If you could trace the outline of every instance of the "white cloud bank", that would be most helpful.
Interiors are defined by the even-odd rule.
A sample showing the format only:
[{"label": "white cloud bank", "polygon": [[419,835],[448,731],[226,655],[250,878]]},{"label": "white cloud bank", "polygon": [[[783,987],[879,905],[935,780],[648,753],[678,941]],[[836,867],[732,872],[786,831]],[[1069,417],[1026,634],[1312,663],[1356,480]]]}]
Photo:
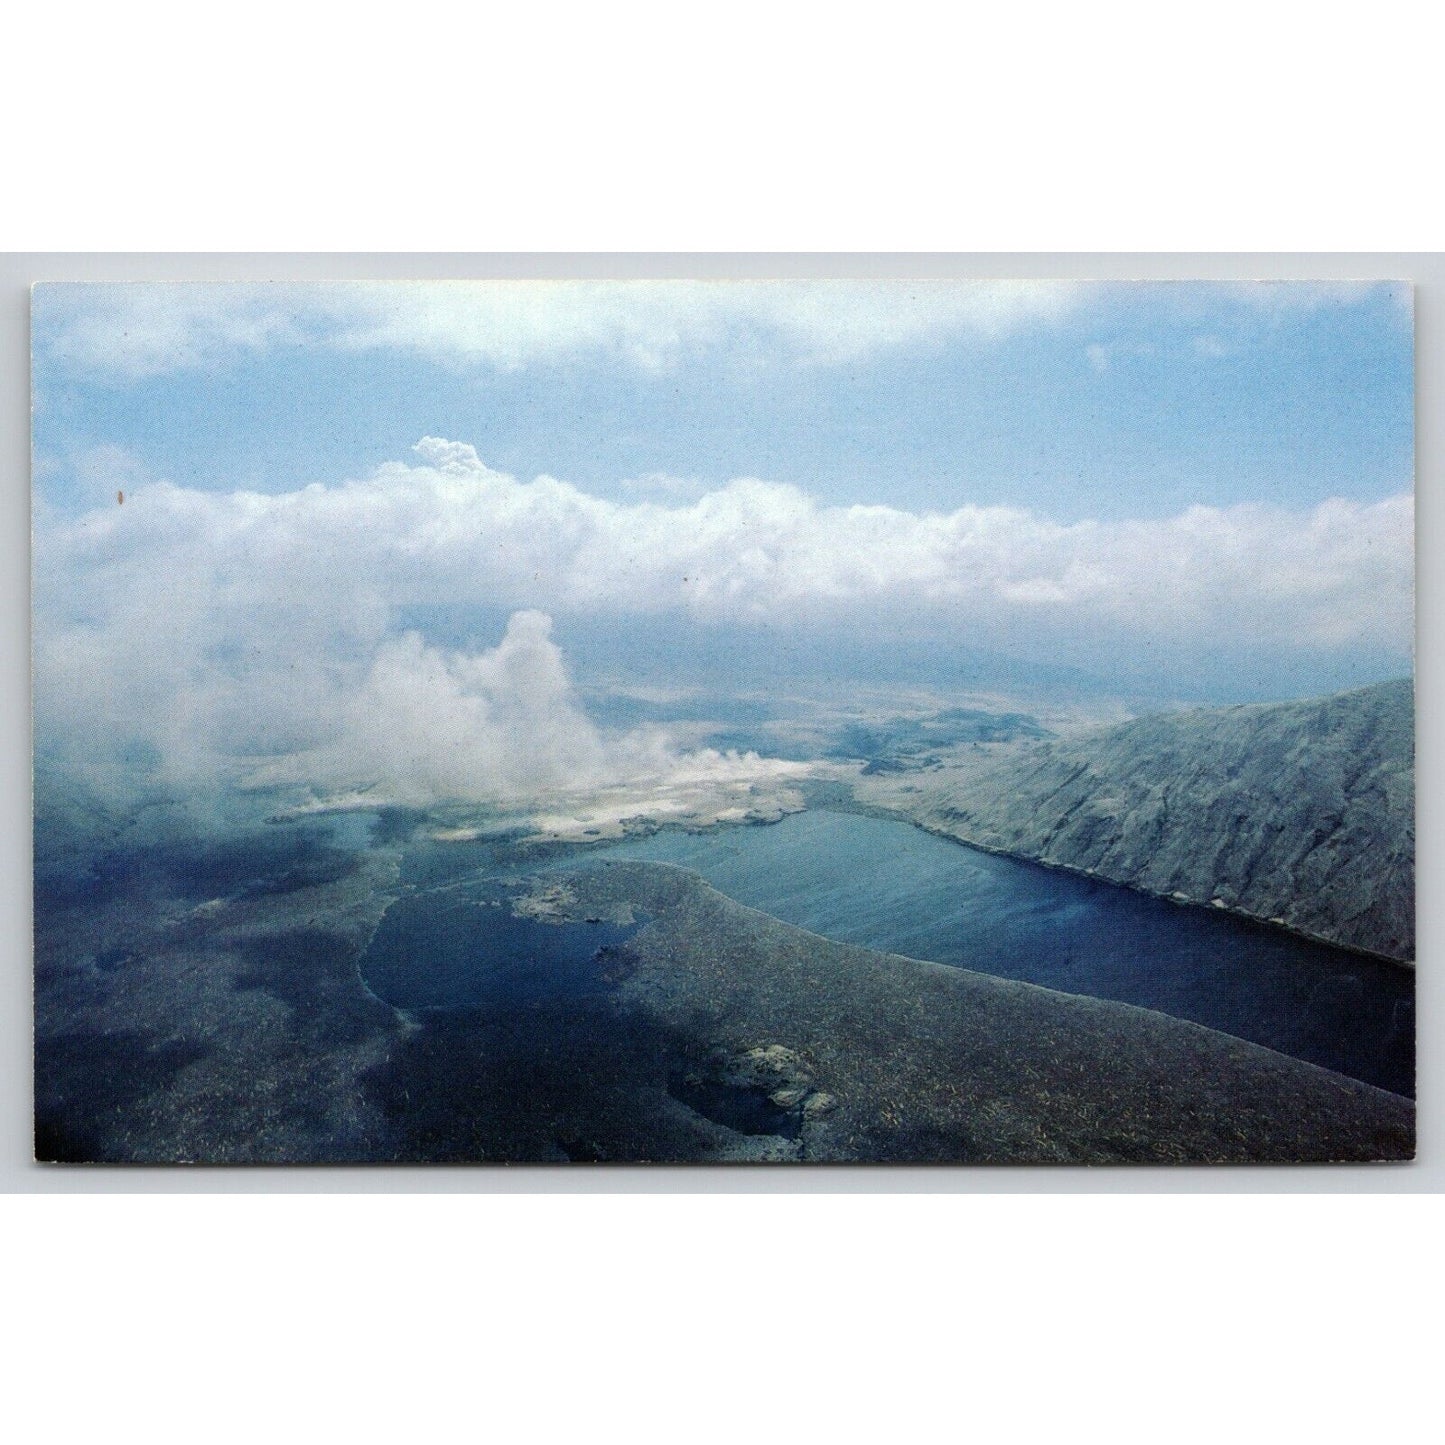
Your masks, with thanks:
[{"label": "white cloud bank", "polygon": [[1064,281],[836,281],[603,281],[599,280],[299,283],[278,285],[169,283],[47,285],[36,290],[37,334],[42,355],[71,369],[133,378],[211,365],[234,354],[303,345],[349,350],[402,350],[455,362],[483,362],[509,369],[584,353],[611,355],[645,367],[664,366],[691,349],[753,338],[807,363],[832,364],[854,360],[876,350],[965,333],[989,339],[1065,317],[1089,291],[1083,283]]},{"label": "white cloud bank", "polygon": [[[38,512],[36,551],[37,734],[40,746],[122,771],[143,758],[183,785],[222,772],[234,780],[323,793],[377,785],[398,800],[533,798],[726,766],[713,755],[682,758],[658,735],[602,736],[576,705],[545,614],[581,616],[645,632],[650,619],[690,619],[713,628],[835,628],[853,641],[899,628],[966,648],[1025,644],[1034,655],[1082,660],[1159,651],[1292,655],[1297,649],[1410,653],[1413,504],[1408,496],[1371,504],[1336,500],[1304,512],[1261,506],[1193,507],[1171,519],[1061,525],[1024,510],[966,507],[947,514],[918,514],[883,506],[823,507],[795,487],[742,478],[684,505],[607,502],[547,476],[526,484],[485,467],[468,444],[424,438],[416,465],[388,464],[370,478],[276,495],[206,493],[127,478],[126,498],[78,517]],[[397,610],[424,604],[515,612],[500,647],[450,653],[397,630]],[[757,763],[733,759],[739,777]]]},{"label": "white cloud bank", "polygon": [[960,337],[991,341],[1025,329],[1058,325],[1092,303],[1142,292],[1155,301],[1175,299],[1184,312],[1265,317],[1361,303],[1385,285],[1407,317],[1412,298],[1409,286],[1362,282],[1226,282],[1132,283],[1045,279],[793,279],[785,280],[492,280],[274,283],[54,283],[35,289],[36,355],[69,371],[130,379],[221,364],[237,355],[294,347],[406,352],[454,363],[484,363],[507,369],[598,354],[648,368],[665,367],[695,350],[723,345],[817,365],[847,364],[881,350]]}]

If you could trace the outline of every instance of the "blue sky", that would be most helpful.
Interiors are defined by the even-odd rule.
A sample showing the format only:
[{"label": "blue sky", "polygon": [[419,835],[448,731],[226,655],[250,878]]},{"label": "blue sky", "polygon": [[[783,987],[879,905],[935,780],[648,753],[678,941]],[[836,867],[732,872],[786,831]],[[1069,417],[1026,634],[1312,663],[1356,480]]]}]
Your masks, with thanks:
[{"label": "blue sky", "polygon": [[[273,324],[207,328],[203,303],[170,352],[136,367],[111,363],[101,340],[66,347],[96,290],[42,288],[35,302],[36,442],[45,494],[60,501],[78,491],[77,462],[96,447],[121,447],[144,473],[205,490],[287,491],[306,483],[367,475],[429,434],[469,441],[487,464],[524,479],[548,472],[601,496],[640,495],[639,480],[659,475],[711,487],[743,475],[796,484],[826,503],[881,502],[914,510],[951,510],[966,503],[1027,507],[1060,521],[1168,516],[1188,505],[1264,501],[1304,507],[1334,496],[1377,499],[1411,489],[1413,461],[1413,362],[1409,288],[1158,284],[1100,286],[989,333],[962,326],[889,330],[873,316],[862,342],[821,352],[795,329],[780,333],[752,316],[673,327],[658,350],[643,355],[590,326],[542,346],[468,351],[444,334],[332,345],[324,322],[287,337]],[[135,318],[111,318],[121,343]],[[225,291],[194,288],[198,303]]]}]

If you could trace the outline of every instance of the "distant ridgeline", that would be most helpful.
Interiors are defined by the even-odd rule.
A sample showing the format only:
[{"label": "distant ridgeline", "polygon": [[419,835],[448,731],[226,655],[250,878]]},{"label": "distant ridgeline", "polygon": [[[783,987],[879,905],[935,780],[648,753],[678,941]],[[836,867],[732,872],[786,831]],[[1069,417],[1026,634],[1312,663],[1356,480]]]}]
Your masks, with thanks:
[{"label": "distant ridgeline", "polygon": [[1336,943],[1405,961],[1414,957],[1414,738],[1412,682],[1406,679],[1310,701],[1229,707],[1156,715],[1066,739],[1043,740],[992,758],[908,779],[913,788],[884,799],[921,824],[973,844],[1088,873],[1156,895],[1224,907]]}]

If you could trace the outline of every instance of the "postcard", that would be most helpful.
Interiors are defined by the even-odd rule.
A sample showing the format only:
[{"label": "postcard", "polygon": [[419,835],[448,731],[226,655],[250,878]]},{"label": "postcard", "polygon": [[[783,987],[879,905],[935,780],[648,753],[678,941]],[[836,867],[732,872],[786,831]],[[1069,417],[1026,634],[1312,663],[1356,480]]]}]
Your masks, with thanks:
[{"label": "postcard", "polygon": [[1414,306],[1408,282],[819,279],[41,283],[32,291],[36,1159],[65,1164],[1190,1164],[1396,1161],[1414,1158]]}]

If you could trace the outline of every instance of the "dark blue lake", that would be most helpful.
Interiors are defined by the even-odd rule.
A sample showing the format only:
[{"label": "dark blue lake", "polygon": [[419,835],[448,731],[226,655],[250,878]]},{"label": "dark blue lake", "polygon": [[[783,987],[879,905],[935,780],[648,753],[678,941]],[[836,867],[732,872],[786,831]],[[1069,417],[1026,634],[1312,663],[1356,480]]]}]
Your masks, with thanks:
[{"label": "dark blue lake", "polygon": [[585,851],[583,859],[644,859],[692,868],[732,899],[823,936],[1077,993],[1122,1001],[1182,1017],[1410,1096],[1414,1093],[1414,972],[1203,908],[1181,907],[1118,887],[967,848],[904,823],[815,809],[770,826],[728,828],[700,834],[669,832]]},{"label": "dark blue lake", "polygon": [[400,1008],[512,1008],[603,993],[627,964],[618,949],[641,924],[621,925],[601,920],[568,922],[513,915],[512,890],[489,879],[431,889],[399,899],[388,908],[360,962],[361,975],[373,994]]}]

